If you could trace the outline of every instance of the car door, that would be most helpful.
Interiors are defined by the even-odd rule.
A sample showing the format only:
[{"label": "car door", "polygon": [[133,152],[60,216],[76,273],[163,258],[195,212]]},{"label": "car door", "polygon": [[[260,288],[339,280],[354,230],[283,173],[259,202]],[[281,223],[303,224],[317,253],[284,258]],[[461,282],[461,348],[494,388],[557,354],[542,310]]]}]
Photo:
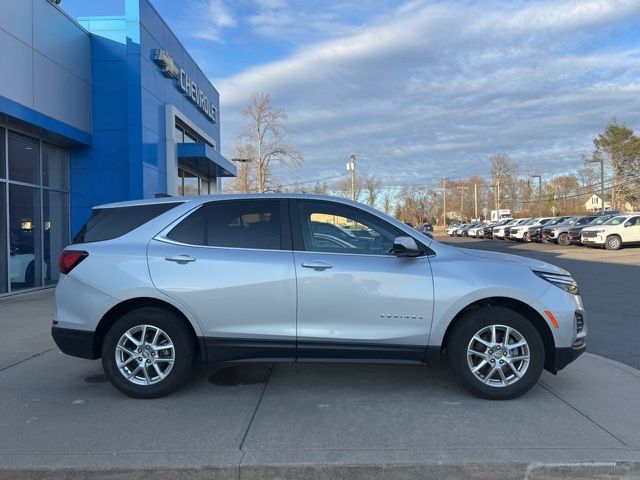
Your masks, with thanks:
[{"label": "car door", "polygon": [[277,199],[216,201],[203,205],[172,225],[150,242],[148,249],[149,270],[155,286],[162,292],[178,301],[192,311],[200,323],[204,332],[209,360],[267,359],[272,358],[293,360],[295,356],[296,312],[296,287],[290,231],[286,201]]},{"label": "car door", "polygon": [[640,216],[634,216],[627,220],[624,225],[623,238],[623,242],[640,242]]},{"label": "car door", "polygon": [[[433,310],[433,286],[428,256],[403,258],[393,255],[393,239],[398,236],[408,235],[375,215],[348,205],[320,200],[291,200],[291,214],[294,237],[294,258],[297,277],[298,297],[297,320],[298,360],[327,359],[379,359],[411,361],[420,361],[424,359]],[[329,224],[344,230],[347,226],[351,232],[358,231],[358,235],[344,239],[332,236],[329,228],[318,228],[318,224]]]}]

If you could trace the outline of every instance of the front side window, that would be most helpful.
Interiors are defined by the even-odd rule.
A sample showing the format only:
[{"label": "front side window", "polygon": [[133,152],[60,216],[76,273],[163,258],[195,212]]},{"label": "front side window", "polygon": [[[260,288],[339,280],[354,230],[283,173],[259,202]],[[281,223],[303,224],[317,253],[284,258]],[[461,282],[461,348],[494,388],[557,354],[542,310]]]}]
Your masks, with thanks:
[{"label": "front side window", "polygon": [[298,203],[298,210],[305,251],[359,254],[382,255],[393,255],[393,243],[395,238],[404,234],[393,226],[365,212],[346,206],[323,202],[303,201]]}]

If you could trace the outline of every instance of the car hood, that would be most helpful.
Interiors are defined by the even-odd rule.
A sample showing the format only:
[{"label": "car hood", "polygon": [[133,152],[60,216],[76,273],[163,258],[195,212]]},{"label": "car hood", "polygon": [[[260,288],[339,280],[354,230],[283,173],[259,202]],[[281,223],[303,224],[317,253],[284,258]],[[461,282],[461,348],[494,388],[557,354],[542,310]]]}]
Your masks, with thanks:
[{"label": "car hood", "polygon": [[542,261],[527,257],[490,251],[461,248],[457,249],[468,255],[485,260],[502,261],[515,263],[528,266],[533,270],[537,271],[560,274],[561,275],[570,275],[569,272],[555,265]]}]

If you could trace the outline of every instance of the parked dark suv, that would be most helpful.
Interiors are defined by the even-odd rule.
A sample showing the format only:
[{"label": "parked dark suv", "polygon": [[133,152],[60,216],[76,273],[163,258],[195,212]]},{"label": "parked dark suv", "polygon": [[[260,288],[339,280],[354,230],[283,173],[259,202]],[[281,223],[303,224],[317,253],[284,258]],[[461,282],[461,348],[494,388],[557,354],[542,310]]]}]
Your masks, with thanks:
[{"label": "parked dark suv", "polygon": [[554,226],[546,227],[542,228],[542,240],[546,243],[557,243],[562,246],[570,246],[569,238],[569,230],[574,227],[582,226],[584,227],[598,216],[592,215],[590,216],[578,216],[572,217],[565,221]]}]

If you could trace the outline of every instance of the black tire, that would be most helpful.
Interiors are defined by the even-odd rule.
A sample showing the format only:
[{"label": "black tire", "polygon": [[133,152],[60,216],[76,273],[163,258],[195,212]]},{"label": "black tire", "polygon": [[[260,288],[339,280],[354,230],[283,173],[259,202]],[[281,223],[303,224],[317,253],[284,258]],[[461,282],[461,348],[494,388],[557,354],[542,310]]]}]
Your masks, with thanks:
[{"label": "black tire", "polygon": [[[473,394],[481,398],[493,400],[506,400],[518,397],[529,391],[536,384],[543,370],[545,361],[545,354],[544,345],[538,331],[530,321],[522,315],[512,310],[502,307],[486,307],[470,311],[456,326],[447,343],[447,353],[448,359],[455,373],[465,388]],[[467,359],[467,349],[475,334],[490,325],[502,325],[516,330],[527,342],[529,349],[529,363],[524,373],[520,379],[506,386],[493,386],[482,382],[472,371]],[[493,367],[487,363],[487,367]]]},{"label": "black tire", "polygon": [[[168,394],[180,388],[189,378],[194,360],[196,349],[195,340],[191,332],[182,319],[175,313],[169,310],[157,307],[143,307],[127,313],[118,319],[108,330],[102,343],[102,362],[105,373],[113,385],[123,393],[134,398],[157,398]],[[123,335],[130,329],[142,325],[146,325],[160,329],[168,335],[174,347],[174,361],[173,366],[165,378],[149,385],[140,385],[128,380],[116,365],[116,346]]]},{"label": "black tire", "polygon": [[28,265],[26,270],[25,273],[25,280],[24,284],[25,288],[31,288],[35,286],[35,261],[31,261]]},{"label": "black tire", "polygon": [[530,243],[532,241],[529,233],[527,232],[525,232],[523,236],[523,242],[528,243]]},{"label": "black tire", "polygon": [[605,248],[608,250],[618,250],[622,248],[622,241],[620,236],[618,235],[611,235],[607,237],[605,244]]},{"label": "black tire", "polygon": [[561,233],[558,238],[557,241],[558,244],[562,246],[569,246],[570,244],[569,240],[568,239],[568,234],[566,233]]}]

